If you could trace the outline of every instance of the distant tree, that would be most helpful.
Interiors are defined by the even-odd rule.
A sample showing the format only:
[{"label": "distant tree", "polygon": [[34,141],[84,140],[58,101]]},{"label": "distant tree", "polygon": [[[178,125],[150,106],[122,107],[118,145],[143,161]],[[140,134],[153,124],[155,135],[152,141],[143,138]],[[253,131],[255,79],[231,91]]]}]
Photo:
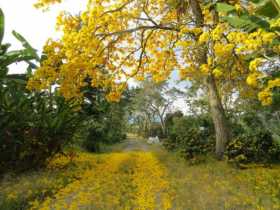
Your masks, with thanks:
[{"label": "distant tree", "polygon": [[172,107],[177,99],[183,95],[181,91],[175,88],[170,88],[167,82],[163,82],[158,84],[154,83],[151,79],[147,78],[147,79],[140,83],[140,87],[138,89],[137,93],[133,99],[134,108],[135,112],[134,112],[136,116],[142,118],[144,125],[143,124],[144,129],[150,129],[151,125],[155,122],[159,122],[163,135],[167,134],[166,133],[165,117]]}]

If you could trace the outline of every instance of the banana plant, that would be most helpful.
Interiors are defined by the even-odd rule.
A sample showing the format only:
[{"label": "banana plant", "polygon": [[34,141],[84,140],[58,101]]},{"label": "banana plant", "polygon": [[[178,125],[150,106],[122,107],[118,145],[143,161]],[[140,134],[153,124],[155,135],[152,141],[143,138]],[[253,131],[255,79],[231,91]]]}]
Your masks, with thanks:
[{"label": "banana plant", "polygon": [[32,68],[36,68],[36,63],[35,65],[34,61],[40,62],[40,59],[36,51],[27,41],[23,36],[15,31],[12,32],[13,36],[18,40],[20,41],[23,47],[23,49],[19,50],[8,51],[8,50],[11,45],[7,43],[3,45],[3,41],[5,29],[5,17],[3,12],[1,8],[0,9],[0,81],[7,80],[13,80],[15,81],[26,80],[26,74],[18,75],[20,74],[8,74],[8,66],[11,64],[24,61],[25,62],[29,64],[28,68],[29,72]]},{"label": "banana plant", "polygon": [[4,15],[2,10],[1,9],[0,7],[0,44],[1,46],[4,35]]}]

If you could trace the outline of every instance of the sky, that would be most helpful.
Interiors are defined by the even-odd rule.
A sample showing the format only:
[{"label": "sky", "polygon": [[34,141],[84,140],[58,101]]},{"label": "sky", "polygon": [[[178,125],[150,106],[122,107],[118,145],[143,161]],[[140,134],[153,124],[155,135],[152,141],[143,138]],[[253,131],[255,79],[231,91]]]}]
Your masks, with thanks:
[{"label": "sky", "polygon": [[[30,44],[41,53],[43,46],[48,38],[55,38],[59,37],[59,33],[55,30],[56,18],[59,13],[64,10],[74,13],[77,13],[82,10],[86,8],[87,0],[64,0],[62,4],[52,5],[50,10],[44,12],[40,10],[34,8],[33,5],[37,0],[0,0],[0,7],[3,11],[5,16],[5,28],[4,43],[9,43],[12,45],[10,50],[21,49],[21,45],[19,41],[15,39],[12,34],[12,30],[16,31],[25,37]],[[14,65],[9,66],[9,73],[21,73],[25,72],[26,66],[24,63],[12,64]],[[186,105],[184,99],[179,99],[174,103],[175,109],[179,109],[186,113]],[[176,73],[172,74],[173,82],[177,77]],[[182,89],[185,85],[180,85]]]},{"label": "sky", "polygon": [[[10,50],[16,49],[20,49],[21,45],[19,41],[14,38],[12,34],[12,30],[16,31],[23,35],[32,46],[40,52],[42,51],[42,48],[47,39],[51,37],[53,38],[58,37],[59,33],[55,31],[56,16],[62,11],[65,10],[72,12],[77,13],[83,9],[86,5],[86,1],[68,0],[64,0],[64,3],[57,5],[52,6],[50,10],[44,12],[40,10],[34,8],[33,5],[37,0],[0,0],[0,6],[4,12],[5,18],[5,30],[4,43],[12,43]],[[10,66],[10,73],[19,72],[25,72],[25,66],[21,63],[19,64]]]}]

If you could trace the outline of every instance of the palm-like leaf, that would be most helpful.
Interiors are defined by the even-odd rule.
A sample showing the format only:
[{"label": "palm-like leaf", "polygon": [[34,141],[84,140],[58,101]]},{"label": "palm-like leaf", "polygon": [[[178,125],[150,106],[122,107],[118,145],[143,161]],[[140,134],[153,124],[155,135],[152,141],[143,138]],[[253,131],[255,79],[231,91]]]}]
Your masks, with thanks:
[{"label": "palm-like leaf", "polygon": [[37,52],[28,42],[21,34],[15,31],[12,31],[12,33],[16,39],[17,39],[21,42],[23,46],[29,54],[33,56],[35,60],[36,59],[38,61],[40,61],[40,59],[37,53]]},{"label": "palm-like leaf", "polygon": [[0,45],[1,45],[4,35],[4,14],[1,8],[0,9]]}]

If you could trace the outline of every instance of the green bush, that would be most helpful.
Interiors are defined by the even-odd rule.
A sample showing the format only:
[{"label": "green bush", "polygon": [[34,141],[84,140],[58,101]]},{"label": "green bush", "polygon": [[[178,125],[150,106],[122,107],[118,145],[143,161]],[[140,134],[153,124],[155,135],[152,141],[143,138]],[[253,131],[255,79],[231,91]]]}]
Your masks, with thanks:
[{"label": "green bush", "polygon": [[49,97],[46,93],[42,93],[38,94],[27,92],[23,86],[14,82],[11,82],[1,87],[0,94],[0,172],[10,168],[25,169],[43,166],[49,158],[62,151],[63,147],[70,142],[80,120],[79,114],[73,110],[75,108],[65,101],[62,97],[56,96]]},{"label": "green bush", "polygon": [[88,115],[88,120],[84,126],[86,128],[85,137],[83,141],[82,146],[89,151],[94,152],[100,152],[103,145],[108,145],[118,143],[126,138],[125,129],[125,116],[126,106],[128,102],[126,97],[122,98],[119,103],[109,103],[105,97],[105,93],[101,90],[90,87],[85,88],[86,95],[85,93],[86,101],[82,106],[82,110],[87,117]]},{"label": "green bush", "polygon": [[[277,120],[272,121],[274,111],[267,108],[258,108],[258,114],[256,114],[257,110],[252,106],[252,110],[248,110],[235,117],[232,124],[233,130],[233,140],[228,144],[226,154],[229,162],[236,164],[237,166],[241,166],[242,164],[255,163],[266,163],[275,162],[280,160],[280,148],[279,139],[277,142],[277,136],[275,132],[276,130],[271,128],[279,124]],[[267,114],[269,118],[265,117]]]},{"label": "green bush", "polygon": [[99,122],[97,121],[93,121],[90,125],[88,129],[86,137],[83,142],[83,147],[89,151],[92,152],[101,152],[103,144],[104,145],[109,145],[121,142],[122,140],[126,139],[126,135],[124,130],[122,126],[116,121],[110,121],[110,123],[107,123],[103,121]]},{"label": "green bush", "polygon": [[180,151],[183,156],[187,159],[191,159],[196,156],[205,154],[213,150],[214,146],[213,147],[214,141],[214,129],[212,124],[210,120],[206,117],[201,116],[196,118],[192,117],[184,116],[186,117],[176,117],[172,120],[171,127],[168,128],[168,138],[164,142],[164,146],[169,150],[175,150]]},{"label": "green bush", "polygon": [[233,141],[231,141],[227,147],[227,156],[230,162],[237,164],[237,165],[251,163],[251,162],[264,163],[274,162],[280,160],[280,144],[274,141],[270,132],[263,130],[265,131],[256,130],[255,133],[244,133],[235,138]]}]

